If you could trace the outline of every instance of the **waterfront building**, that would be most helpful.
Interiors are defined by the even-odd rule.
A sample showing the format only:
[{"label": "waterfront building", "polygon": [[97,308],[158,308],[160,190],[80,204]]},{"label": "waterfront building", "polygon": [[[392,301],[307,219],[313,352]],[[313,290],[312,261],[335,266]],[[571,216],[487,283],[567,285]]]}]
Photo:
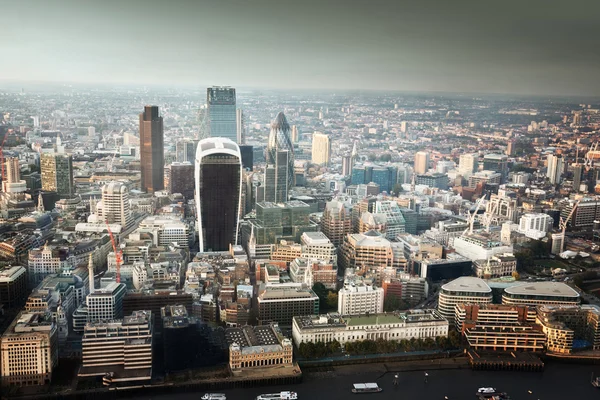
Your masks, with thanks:
[{"label": "waterfront building", "polygon": [[51,381],[53,369],[58,365],[58,338],[57,327],[53,320],[52,315],[48,312],[25,312],[19,313],[0,338],[1,379],[5,390],[11,386],[49,385]]},{"label": "waterfront building", "polygon": [[458,304],[488,304],[492,303],[492,291],[485,281],[479,278],[464,276],[443,285],[440,290],[438,302],[438,310],[442,316],[446,318],[453,326],[455,321],[455,306]]},{"label": "waterfront building", "polygon": [[258,318],[261,324],[275,322],[283,326],[290,326],[294,316],[301,315],[312,315],[319,312],[319,298],[310,288],[303,286],[291,286],[283,284],[272,284],[260,289],[257,299],[258,311]]},{"label": "waterfront building", "polygon": [[103,377],[105,384],[149,381],[152,377],[152,362],[153,358],[152,343],[152,313],[148,311],[136,311],[130,315],[118,320],[101,321],[89,323],[85,326],[82,342],[82,365],[78,377]]},{"label": "waterfront building", "polygon": [[579,349],[574,344],[576,340],[583,341],[593,350],[600,350],[600,307],[593,305],[570,306],[568,305],[542,305],[537,308],[537,322],[542,328],[547,337],[547,349],[549,352],[569,354]]},{"label": "waterfront building", "polygon": [[342,315],[347,315],[374,314],[383,312],[384,296],[384,288],[374,286],[372,282],[356,275],[346,276],[343,287],[338,291],[338,313]]},{"label": "waterfront building", "polygon": [[159,116],[159,110],[157,106],[145,106],[144,110],[139,116],[140,144],[141,190],[149,193],[153,193],[164,189],[164,143],[163,118]]},{"label": "waterfront building", "polygon": [[375,340],[380,339],[394,341],[447,337],[449,327],[448,322],[437,310],[424,309],[422,310],[411,310],[404,312],[398,312],[344,317],[336,313],[332,314],[304,316],[295,316],[292,325],[292,336],[295,344],[323,342],[327,343],[336,340],[342,345],[346,343],[365,340]]},{"label": "waterfront building", "polygon": [[237,328],[228,328],[225,333],[227,341],[229,345],[229,367],[234,373],[240,371],[248,369],[274,367],[291,366],[293,361],[293,348],[292,341],[284,337],[276,323],[264,326],[245,326]]},{"label": "waterfront building", "polygon": [[224,251],[229,249],[230,244],[237,244],[237,240],[241,205],[242,167],[239,146],[234,142],[225,138],[213,137],[199,142],[197,151],[195,169],[196,197],[200,252],[213,251]]}]

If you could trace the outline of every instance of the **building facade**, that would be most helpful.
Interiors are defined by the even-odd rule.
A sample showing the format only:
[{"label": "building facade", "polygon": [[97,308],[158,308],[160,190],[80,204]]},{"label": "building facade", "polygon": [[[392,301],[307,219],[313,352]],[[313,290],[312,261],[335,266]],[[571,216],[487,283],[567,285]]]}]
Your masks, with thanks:
[{"label": "building facade", "polygon": [[55,192],[62,198],[69,198],[73,196],[74,192],[74,184],[73,175],[72,156],[61,154],[45,153],[40,158],[40,167],[42,183],[42,190],[46,191]]},{"label": "building facade", "polygon": [[209,136],[214,137],[225,138],[237,143],[236,99],[236,92],[235,88],[227,87],[212,87],[207,89],[207,113]]},{"label": "building facade", "polygon": [[153,193],[164,189],[164,143],[163,118],[159,116],[159,110],[157,106],[145,106],[144,111],[139,115],[141,178],[141,190],[146,192]]},{"label": "building facade", "polygon": [[324,134],[319,132],[314,132],[312,139],[312,162],[316,164],[328,166],[330,162],[331,156],[331,143],[329,135]]},{"label": "building facade", "polygon": [[461,277],[442,286],[439,293],[438,306],[438,310],[442,316],[448,320],[452,326],[455,322],[455,306],[459,304],[488,304],[492,303],[492,291],[485,281],[479,278],[471,277]]}]

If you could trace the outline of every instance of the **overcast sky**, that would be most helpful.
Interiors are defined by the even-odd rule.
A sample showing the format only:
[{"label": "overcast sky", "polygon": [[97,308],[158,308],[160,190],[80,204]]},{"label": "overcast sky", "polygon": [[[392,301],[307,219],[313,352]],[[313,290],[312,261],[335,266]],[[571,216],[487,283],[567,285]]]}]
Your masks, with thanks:
[{"label": "overcast sky", "polygon": [[364,0],[272,0],[145,0],[0,0],[3,26],[0,36],[0,80],[161,84],[226,85],[239,87],[349,89],[480,92],[534,94],[600,95],[600,0],[413,0]]}]

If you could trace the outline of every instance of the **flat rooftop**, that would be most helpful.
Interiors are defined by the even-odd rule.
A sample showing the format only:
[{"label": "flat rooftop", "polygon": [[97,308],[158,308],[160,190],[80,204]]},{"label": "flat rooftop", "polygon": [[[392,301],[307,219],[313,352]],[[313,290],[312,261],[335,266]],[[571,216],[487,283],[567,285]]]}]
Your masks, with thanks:
[{"label": "flat rooftop", "polygon": [[561,282],[553,282],[545,281],[543,282],[518,283],[505,289],[505,293],[513,295],[523,295],[546,296],[566,297],[570,297],[577,300],[580,297],[578,292],[568,285]]},{"label": "flat rooftop", "polygon": [[476,277],[460,277],[442,286],[442,289],[446,291],[461,292],[470,292],[491,293],[491,289],[484,280]]}]

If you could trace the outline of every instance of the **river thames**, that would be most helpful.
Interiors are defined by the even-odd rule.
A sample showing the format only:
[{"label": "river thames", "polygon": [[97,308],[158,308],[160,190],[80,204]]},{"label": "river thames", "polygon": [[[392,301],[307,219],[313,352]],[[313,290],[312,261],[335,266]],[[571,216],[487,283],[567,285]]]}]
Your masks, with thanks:
[{"label": "river thames", "polygon": [[[347,399],[355,396],[351,391],[352,384],[362,382],[377,382],[384,390],[380,393],[359,395],[376,400],[398,399],[407,400],[442,400],[447,399],[452,400],[475,399],[475,393],[479,387],[494,387],[509,394],[512,400],[521,400],[600,399],[600,390],[593,387],[590,382],[592,372],[596,374],[600,373],[600,365],[559,364],[553,363],[546,366],[544,372],[482,371],[473,371],[469,369],[439,370],[427,371],[429,380],[426,384],[423,371],[399,372],[399,385],[393,385],[394,372],[385,373],[378,365],[363,365],[359,369],[342,372],[312,373],[300,384],[281,387],[264,387],[245,389],[222,390],[216,391],[227,394],[227,400],[251,400],[261,393],[274,393],[284,390],[297,391],[299,400],[325,400]],[[203,392],[153,396],[140,396],[139,399],[192,399],[199,400]]]}]

